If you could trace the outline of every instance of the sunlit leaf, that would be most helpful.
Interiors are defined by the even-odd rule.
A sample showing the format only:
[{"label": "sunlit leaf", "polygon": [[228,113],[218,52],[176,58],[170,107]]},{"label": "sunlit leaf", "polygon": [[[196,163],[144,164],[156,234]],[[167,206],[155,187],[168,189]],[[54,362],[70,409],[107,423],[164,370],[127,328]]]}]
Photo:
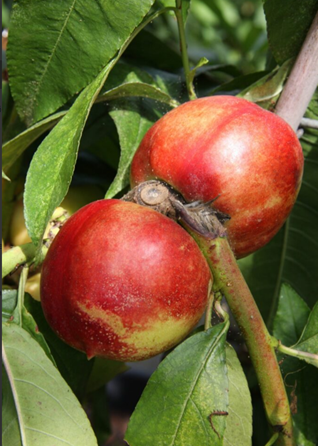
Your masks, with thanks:
[{"label": "sunlit leaf", "polygon": [[152,0],[130,0],[128,9],[126,2],[121,1],[97,0],[67,0],[58,3],[47,0],[20,0],[14,4],[12,18],[10,25],[10,36],[8,48],[8,65],[11,90],[20,116],[29,124],[38,121],[56,110],[75,94],[91,82],[103,66],[107,65],[149,10],[153,2]]},{"label": "sunlit leaf", "polygon": [[67,444],[79,446],[97,446],[95,437],[85,413],[56,368],[48,358],[35,340],[24,330],[16,324],[10,324],[3,324],[3,360],[13,396],[21,433],[22,445],[27,446],[51,446],[53,441],[56,446]]},{"label": "sunlit leaf", "polygon": [[110,71],[112,64],[110,64],[105,67],[94,81],[82,92],[63,119],[59,122],[45,139],[39,147],[33,158],[27,174],[24,197],[26,225],[30,236],[34,244],[40,246],[43,235],[48,222],[54,210],[61,202],[67,193],[73,174],[79,145],[84,126],[91,108]]}]

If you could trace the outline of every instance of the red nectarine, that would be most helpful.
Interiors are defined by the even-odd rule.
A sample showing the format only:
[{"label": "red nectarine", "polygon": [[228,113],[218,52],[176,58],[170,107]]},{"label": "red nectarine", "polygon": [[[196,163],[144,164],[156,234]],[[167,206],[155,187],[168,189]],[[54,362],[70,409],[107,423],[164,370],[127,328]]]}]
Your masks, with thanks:
[{"label": "red nectarine", "polygon": [[146,134],[132,162],[131,175],[132,186],[151,179],[159,179],[164,180],[180,192],[187,201],[201,200],[206,202],[218,197],[213,206],[220,211],[229,215],[231,219],[225,224],[231,245],[237,257],[242,257],[262,247],[276,234],[287,218],[294,204],[300,187],[303,169],[303,158],[302,149],[295,133],[286,122],[274,114],[244,99],[228,96],[215,96],[198,99],[184,104],[171,111],[154,124]]},{"label": "red nectarine", "polygon": [[54,239],[43,264],[41,283],[41,300],[45,316],[53,330],[67,343],[77,349],[85,352],[89,358],[96,355],[118,360],[127,361],[146,359],[172,347],[182,340],[195,327],[206,307],[211,276],[207,263],[193,239],[175,222],[155,211],[136,204],[117,200],[100,200],[83,207],[68,220]]}]

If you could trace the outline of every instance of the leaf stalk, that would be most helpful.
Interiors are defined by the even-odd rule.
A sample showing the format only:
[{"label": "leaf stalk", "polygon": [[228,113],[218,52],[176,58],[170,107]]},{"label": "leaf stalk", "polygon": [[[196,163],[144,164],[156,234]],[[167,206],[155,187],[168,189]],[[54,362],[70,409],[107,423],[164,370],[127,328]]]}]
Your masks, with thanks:
[{"label": "leaf stalk", "polygon": [[278,340],[274,338],[273,337],[275,344],[275,348],[280,352],[287,355],[297,358],[301,360],[310,361],[310,363],[314,363],[318,368],[318,355],[316,354],[303,351],[296,349],[292,347],[288,347],[284,345]]},{"label": "leaf stalk", "polygon": [[188,93],[189,99],[192,100],[197,99],[193,84],[192,79],[189,61],[187,50],[187,46],[185,34],[185,26],[182,13],[182,0],[176,0],[176,6],[175,13],[178,25],[179,36],[181,53],[183,65],[185,76],[186,85]]}]

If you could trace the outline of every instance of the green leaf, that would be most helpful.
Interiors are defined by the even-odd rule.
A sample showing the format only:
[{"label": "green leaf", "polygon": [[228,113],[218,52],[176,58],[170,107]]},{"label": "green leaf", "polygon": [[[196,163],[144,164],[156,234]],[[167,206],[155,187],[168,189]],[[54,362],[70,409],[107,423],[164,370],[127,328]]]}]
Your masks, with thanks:
[{"label": "green leaf", "polygon": [[2,290],[2,321],[4,322],[9,320],[12,316],[17,304],[17,290]]},{"label": "green leaf", "polygon": [[124,189],[129,183],[130,166],[134,155],[142,139],[146,132],[158,118],[152,108],[148,106],[146,101],[140,100],[122,100],[115,103],[110,114],[116,125],[119,136],[121,151],[120,159],[117,174],[113,182],[107,192],[105,198],[111,198]]},{"label": "green leaf", "polygon": [[[305,365],[301,360],[287,356],[280,355],[282,373],[292,407],[296,439],[296,444],[307,446],[315,446],[318,438],[318,426],[315,420],[318,396],[318,391],[317,384],[318,374],[317,369],[309,365]],[[284,284],[281,291],[278,308],[273,325],[274,329],[273,334],[285,345],[296,342],[306,322],[309,312],[308,307],[291,287]],[[286,311],[285,315],[282,313]]]},{"label": "green leaf", "polygon": [[22,444],[26,446],[51,446],[53,441],[55,446],[68,444],[79,446],[96,446],[97,443],[89,422],[81,406],[52,363],[47,357],[36,341],[22,328],[14,324],[3,324],[3,361],[10,383],[20,427]]},{"label": "green leaf", "polygon": [[108,79],[97,100],[98,102],[127,97],[144,97],[168,104],[172,107],[178,106],[179,102],[171,96],[173,92],[175,97],[179,92],[180,88],[175,88],[176,80],[174,76],[173,81],[165,81],[164,77],[165,73],[161,73],[161,75],[152,75],[141,69],[125,63],[118,63],[111,72]]},{"label": "green leaf", "polygon": [[[47,356],[53,363],[56,366],[55,360],[51,353],[50,349],[43,335],[39,330],[38,326],[33,317],[27,310],[24,306],[22,309],[22,328],[28,332],[32,337],[41,347]],[[34,299],[30,295],[26,294],[24,299]]]},{"label": "green leaf", "polygon": [[126,440],[130,446],[148,446],[152,444],[159,446],[189,446],[198,445],[202,446],[215,445],[221,445],[226,423],[226,416],[212,415],[216,411],[227,411],[228,405],[228,383],[225,360],[225,326],[221,324],[203,332],[197,333],[186,340],[172,351],[161,363],[150,379],[143,393],[131,418],[126,435]]},{"label": "green leaf", "polygon": [[317,385],[318,373],[316,368],[310,365],[304,364],[304,362],[289,356],[282,357],[280,354],[279,358],[281,362],[281,368],[286,388],[292,408],[295,434],[295,442],[297,445],[312,446],[316,446],[318,437],[318,426],[316,421],[317,415],[318,390]]},{"label": "green leaf", "polygon": [[27,295],[25,297],[25,305],[28,311],[31,313],[50,348],[51,353],[61,374],[67,383],[72,389],[75,394],[80,397],[85,393],[88,380],[93,369],[95,360],[88,361],[85,354],[72,348],[62,341],[52,330],[45,319],[42,309],[41,304]]},{"label": "green leaf", "polygon": [[314,17],[318,9],[318,5],[316,0],[307,0],[304,2],[297,0],[280,0],[278,4],[276,0],[265,0],[264,7],[266,17],[268,36],[270,48],[278,64],[281,64],[290,58],[297,56],[303,42]]},{"label": "green leaf", "polygon": [[2,445],[21,446],[21,439],[18,419],[14,401],[10,385],[7,374],[3,365],[2,366]]},{"label": "green leaf", "polygon": [[204,57],[199,60],[199,61],[196,65],[196,66],[192,68],[189,74],[189,81],[192,83],[197,73],[197,69],[198,70],[209,63],[208,59]]},{"label": "green leaf", "polygon": [[154,86],[143,83],[137,83],[131,82],[108,91],[104,93],[98,98],[98,102],[128,97],[142,97],[151,99],[168,104],[172,107],[175,107],[179,105],[179,103],[173,99],[171,97]]},{"label": "green leaf", "polygon": [[65,0],[57,5],[49,0],[19,0],[13,7],[12,20],[10,24],[10,39],[8,47],[8,62],[10,85],[19,115],[30,124],[43,118],[56,110],[75,94],[91,82],[103,66],[107,65],[149,10],[153,2],[152,0],[131,0],[128,9],[126,2],[101,1]]},{"label": "green leaf", "polygon": [[[51,354],[50,350],[43,335],[39,330],[37,324],[32,316],[24,306],[21,311],[21,322],[23,329],[25,329],[42,348],[50,360],[56,365],[54,359]],[[18,290],[3,290],[2,295],[2,322],[12,321],[12,323],[15,323],[20,324],[14,320],[15,311],[18,301]],[[30,295],[26,293],[25,298],[26,302],[33,299]]]},{"label": "green leaf", "polygon": [[239,360],[232,346],[226,343],[226,360],[229,384],[229,399],[228,416],[226,422],[226,428],[224,436],[223,446],[250,446],[252,443],[252,405],[250,393],[247,381]]},{"label": "green leaf", "polygon": [[[316,354],[318,356],[318,302],[317,302],[310,314],[307,323],[301,336],[298,342],[292,347],[298,350]],[[310,359],[304,359],[308,362],[313,364],[317,366],[317,359],[315,362],[311,362]]]},{"label": "green leaf", "polygon": [[299,339],[308,318],[310,310],[307,304],[305,303],[291,286],[287,284],[283,284],[279,295],[278,306],[273,325],[273,333],[275,337],[281,341],[284,345],[289,346],[294,345]]},{"label": "green leaf", "polygon": [[73,174],[81,135],[90,110],[114,63],[110,62],[97,77],[79,96],[66,115],[54,128],[39,147],[33,158],[27,174],[24,197],[26,225],[33,243],[40,248],[45,229],[55,208],[59,205],[67,193]]},{"label": "green leaf", "polygon": [[186,23],[190,7],[191,0],[182,0],[182,11],[183,21],[185,25]]},{"label": "green leaf", "polygon": [[[318,263],[318,193],[318,177],[317,173],[318,155],[318,131],[313,129],[306,129],[301,141],[304,153],[305,161],[302,185],[297,201],[287,222],[279,233],[270,241],[268,245],[251,255],[238,261],[243,273],[264,317],[271,326],[276,310],[280,290],[282,283],[288,283],[305,301],[311,307],[315,304],[318,294],[318,283],[317,279]],[[318,92],[316,92],[307,111],[306,116],[314,119],[318,119]]]},{"label": "green leaf", "polygon": [[2,164],[3,169],[7,171],[7,170],[22,154],[26,148],[40,136],[52,127],[67,113],[63,111],[55,114],[43,120],[21,133],[17,136],[11,140],[5,143],[2,148]]},{"label": "green leaf", "polygon": [[[172,107],[178,106],[179,102],[169,95],[171,90],[177,95],[180,89],[175,86],[177,79],[166,81],[163,77],[157,76],[152,76],[145,71],[127,64],[120,63],[116,65],[109,77],[105,85],[95,102],[102,102],[116,99],[124,97],[144,97],[168,104]],[[51,116],[37,123],[3,145],[2,154],[3,169],[6,171],[21,155],[31,143],[48,130],[55,126],[60,119],[68,112],[62,111]]]},{"label": "green leaf", "polygon": [[283,89],[284,82],[290,70],[292,64],[292,60],[288,60],[280,67],[278,67],[270,73],[263,77],[259,80],[242,91],[237,95],[268,109],[273,108],[279,96]]}]

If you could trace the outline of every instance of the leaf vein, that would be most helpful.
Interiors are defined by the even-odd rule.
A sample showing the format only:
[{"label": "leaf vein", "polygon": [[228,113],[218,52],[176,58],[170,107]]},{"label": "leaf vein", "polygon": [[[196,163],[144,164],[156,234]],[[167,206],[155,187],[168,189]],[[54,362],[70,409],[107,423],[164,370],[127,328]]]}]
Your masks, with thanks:
[{"label": "leaf vein", "polygon": [[48,70],[48,68],[55,53],[60,41],[68,22],[72,12],[73,12],[75,4],[77,0],[74,0],[72,5],[71,6],[61,30],[59,34],[55,44],[45,66],[41,76],[37,84],[37,89],[36,87],[31,103],[31,107],[29,108],[32,108],[38,94],[41,85],[46,74]]},{"label": "leaf vein", "polygon": [[79,428],[81,429],[81,427],[77,422],[65,408],[63,405],[56,397],[46,390],[38,385],[32,382],[22,379],[18,378],[14,378],[14,381],[19,382],[20,382],[33,386],[49,396],[59,404],[60,406],[64,411]]}]

